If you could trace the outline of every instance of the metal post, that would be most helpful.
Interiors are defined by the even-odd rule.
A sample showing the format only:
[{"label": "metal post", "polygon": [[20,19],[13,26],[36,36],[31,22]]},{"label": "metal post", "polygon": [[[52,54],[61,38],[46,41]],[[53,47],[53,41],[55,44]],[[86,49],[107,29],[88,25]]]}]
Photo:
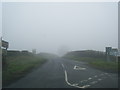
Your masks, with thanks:
[{"label": "metal post", "polygon": [[112,49],[112,47],[106,47],[106,56],[108,63],[110,60],[110,53]]}]

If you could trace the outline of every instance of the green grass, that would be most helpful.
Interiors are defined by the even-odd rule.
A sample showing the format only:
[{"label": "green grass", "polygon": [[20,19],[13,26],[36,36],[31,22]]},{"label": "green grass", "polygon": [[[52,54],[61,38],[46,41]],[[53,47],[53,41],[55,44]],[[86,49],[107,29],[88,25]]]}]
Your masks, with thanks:
[{"label": "green grass", "polygon": [[[102,59],[102,58],[92,58],[92,57],[76,57],[76,56],[68,56],[64,58],[68,58],[73,60],[76,60],[76,61],[83,61],[83,62],[87,62],[89,66],[89,65],[98,69],[105,70],[105,71],[110,71],[110,72],[118,72],[118,70],[120,70],[120,67],[118,67],[120,65],[120,62],[119,63],[118,62],[113,62],[112,60],[111,62],[108,62],[105,59]],[[119,68],[119,69],[118,68]]]},{"label": "green grass", "polygon": [[119,71],[118,70],[118,63],[114,62],[110,62],[102,61],[93,61],[95,62],[90,62],[89,64],[97,68],[110,71],[115,72]]},{"label": "green grass", "polygon": [[67,58],[78,61],[88,62],[99,61],[105,61],[105,59],[98,58],[86,57],[82,57],[70,56],[68,56],[64,58]]},{"label": "green grass", "polygon": [[7,67],[6,65],[5,70],[4,68],[2,73],[3,77],[2,79],[3,83],[3,86],[8,84],[15,80],[16,79],[20,78],[21,77],[26,75],[29,71],[35,67],[36,67],[42,64],[47,60],[40,57],[34,56],[21,55],[23,56],[21,56],[7,57],[7,61],[6,59],[7,63]]}]

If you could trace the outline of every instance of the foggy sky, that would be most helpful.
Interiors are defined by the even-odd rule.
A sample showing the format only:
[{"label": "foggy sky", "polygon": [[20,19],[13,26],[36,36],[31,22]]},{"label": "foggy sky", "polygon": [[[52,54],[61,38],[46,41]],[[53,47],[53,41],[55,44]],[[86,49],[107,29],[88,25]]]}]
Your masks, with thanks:
[{"label": "foggy sky", "polygon": [[22,2],[24,3],[3,3],[2,10],[2,29],[3,39],[9,42],[10,44],[9,49],[20,50],[27,50],[31,51],[33,49],[37,49],[37,52],[48,52],[57,53],[58,51],[61,47],[65,47],[70,50],[88,50],[86,49],[93,50],[97,50],[104,51],[105,47],[107,46],[118,47],[118,10],[117,3],[113,2],[109,3],[108,2],[98,3],[93,2],[89,3],[54,3],[28,3]]}]

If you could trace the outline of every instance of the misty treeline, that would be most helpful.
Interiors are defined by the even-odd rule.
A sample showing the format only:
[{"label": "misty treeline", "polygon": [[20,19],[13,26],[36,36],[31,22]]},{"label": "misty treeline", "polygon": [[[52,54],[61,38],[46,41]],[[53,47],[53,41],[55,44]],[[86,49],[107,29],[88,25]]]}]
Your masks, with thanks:
[{"label": "misty treeline", "polygon": [[[63,56],[65,57],[69,56],[78,57],[87,57],[96,58],[100,58],[106,60],[106,56],[105,52],[92,50],[85,50],[83,51],[75,51],[69,52]],[[110,60],[115,60],[117,58],[114,56],[108,56],[112,59]]]}]

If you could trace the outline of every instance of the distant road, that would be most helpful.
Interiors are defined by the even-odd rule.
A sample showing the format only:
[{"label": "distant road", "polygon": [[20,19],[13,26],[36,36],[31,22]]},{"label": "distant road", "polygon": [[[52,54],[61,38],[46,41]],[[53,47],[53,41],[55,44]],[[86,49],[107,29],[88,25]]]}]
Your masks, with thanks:
[{"label": "distant road", "polygon": [[50,58],[45,64],[41,66],[36,69],[35,69],[30,73],[24,77],[14,83],[13,83],[6,88],[118,88],[118,78],[117,74],[103,72],[101,71],[88,66],[84,63],[83,62],[79,62],[71,60],[60,58]]}]

